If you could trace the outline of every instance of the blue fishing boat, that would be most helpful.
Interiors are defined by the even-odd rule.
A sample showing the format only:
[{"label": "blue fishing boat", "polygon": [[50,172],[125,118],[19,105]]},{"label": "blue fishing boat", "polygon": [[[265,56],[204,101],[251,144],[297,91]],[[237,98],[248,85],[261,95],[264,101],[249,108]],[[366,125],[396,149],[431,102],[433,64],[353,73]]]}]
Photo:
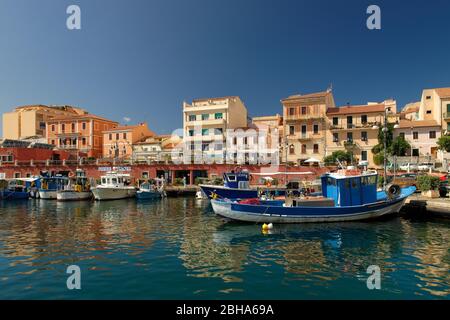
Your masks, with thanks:
[{"label": "blue fishing boat", "polygon": [[15,200],[28,199],[30,195],[29,193],[29,189],[26,185],[25,182],[17,179],[13,179],[9,180],[5,180],[5,181],[7,185],[1,190],[0,191],[0,199],[3,200]]},{"label": "blue fishing boat", "polygon": [[415,192],[415,187],[401,188],[395,185],[388,186],[384,191],[377,191],[378,176],[377,172],[360,172],[356,170],[341,169],[336,173],[327,174],[321,177],[322,197],[288,197],[284,200],[273,200],[265,201],[259,200],[245,201],[236,201],[224,199],[212,199],[213,211],[218,215],[228,219],[247,222],[284,223],[325,222],[352,221],[370,219],[398,212],[408,197]]},{"label": "blue fishing boat", "polygon": [[59,190],[63,190],[65,186],[69,185],[69,177],[65,176],[58,174],[59,175],[51,176],[45,176],[41,178],[41,187],[39,190],[39,198],[44,199],[52,199],[56,200],[57,198],[57,191]]},{"label": "blue fishing boat", "polygon": [[139,200],[143,200],[160,199],[165,196],[164,185],[163,180],[159,179],[156,179],[156,185],[151,183],[147,181],[141,184],[139,188],[136,193],[136,198]]},{"label": "blue fishing boat", "polygon": [[246,171],[242,171],[237,173],[233,172],[223,174],[223,186],[211,185],[206,185],[200,184],[199,186],[207,197],[211,199],[215,196],[222,198],[235,199],[241,199],[258,198],[258,190],[250,188],[249,184],[250,178],[250,174]]}]

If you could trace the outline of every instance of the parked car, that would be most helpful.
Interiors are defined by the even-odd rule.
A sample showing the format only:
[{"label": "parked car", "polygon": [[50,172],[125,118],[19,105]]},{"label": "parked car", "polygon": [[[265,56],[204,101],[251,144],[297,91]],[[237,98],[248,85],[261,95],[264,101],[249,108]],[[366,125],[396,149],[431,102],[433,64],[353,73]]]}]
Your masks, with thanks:
[{"label": "parked car", "polygon": [[416,164],[410,163],[406,163],[408,164],[404,164],[399,166],[400,170],[407,171],[418,171],[419,169],[418,165]]},{"label": "parked car", "polygon": [[418,170],[421,171],[429,171],[431,168],[433,171],[434,167],[434,164],[432,163],[422,163],[418,166]]}]

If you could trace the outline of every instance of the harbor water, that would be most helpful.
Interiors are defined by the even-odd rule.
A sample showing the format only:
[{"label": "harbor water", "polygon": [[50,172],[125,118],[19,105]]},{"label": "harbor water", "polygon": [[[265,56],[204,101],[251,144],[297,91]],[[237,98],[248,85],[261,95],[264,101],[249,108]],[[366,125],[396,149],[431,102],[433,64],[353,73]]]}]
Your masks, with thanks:
[{"label": "harbor water", "polygon": [[[228,223],[214,215],[208,201],[189,198],[170,198],[147,202],[138,202],[134,199],[99,202],[82,202],[64,203],[48,200],[0,201],[0,299],[429,299],[448,299],[450,295],[450,224],[448,220],[414,220],[396,216],[378,221],[324,224],[278,225],[268,234],[261,232],[261,225]],[[69,276],[67,267],[75,264],[81,269],[81,290],[69,290],[66,283]],[[381,272],[380,289],[369,290],[367,284],[369,266],[378,266]]]}]

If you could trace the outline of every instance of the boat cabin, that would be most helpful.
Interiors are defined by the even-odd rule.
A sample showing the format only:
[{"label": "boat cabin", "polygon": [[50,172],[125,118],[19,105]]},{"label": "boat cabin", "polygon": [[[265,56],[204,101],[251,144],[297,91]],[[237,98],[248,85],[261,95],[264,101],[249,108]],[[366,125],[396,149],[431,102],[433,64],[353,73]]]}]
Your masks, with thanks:
[{"label": "boat cabin", "polygon": [[232,172],[230,173],[225,173],[223,174],[224,186],[228,188],[241,189],[249,189],[249,184],[250,176],[248,172],[244,171],[237,173]]},{"label": "boat cabin", "polygon": [[130,175],[128,174],[122,174],[113,172],[109,172],[105,175],[101,177],[101,185],[106,186],[118,187],[127,186],[131,185]]},{"label": "boat cabin", "polygon": [[357,206],[377,202],[377,188],[378,176],[377,172],[368,172],[364,173],[346,170],[340,170],[336,173],[325,174],[321,179],[322,183],[322,187],[323,197],[333,199],[336,207]]}]

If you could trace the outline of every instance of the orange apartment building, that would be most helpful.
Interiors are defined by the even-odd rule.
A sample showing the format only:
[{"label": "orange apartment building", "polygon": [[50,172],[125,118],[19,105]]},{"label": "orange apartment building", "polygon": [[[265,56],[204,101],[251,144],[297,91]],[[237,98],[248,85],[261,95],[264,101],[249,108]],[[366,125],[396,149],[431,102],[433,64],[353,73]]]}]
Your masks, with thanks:
[{"label": "orange apartment building", "polygon": [[87,157],[100,158],[103,154],[103,131],[118,127],[118,122],[110,120],[97,116],[89,114],[83,114],[85,115],[64,116],[52,118],[46,122],[46,137],[49,143],[55,145],[57,149],[86,154]]},{"label": "orange apartment building", "polygon": [[147,123],[142,123],[132,126],[121,126],[109,129],[103,131],[103,146],[102,153],[104,158],[130,158],[133,153],[133,145],[138,142],[143,140],[149,137],[155,136],[155,133],[148,128]]},{"label": "orange apartment building", "polygon": [[284,133],[282,158],[284,163],[287,153],[287,162],[294,163],[300,165],[304,164],[304,161],[310,158],[314,158],[321,161],[326,154],[326,147],[327,143],[326,138],[327,121],[326,115],[327,109],[336,107],[331,89],[327,91],[303,95],[294,95],[282,100],[283,110],[283,119]]}]

